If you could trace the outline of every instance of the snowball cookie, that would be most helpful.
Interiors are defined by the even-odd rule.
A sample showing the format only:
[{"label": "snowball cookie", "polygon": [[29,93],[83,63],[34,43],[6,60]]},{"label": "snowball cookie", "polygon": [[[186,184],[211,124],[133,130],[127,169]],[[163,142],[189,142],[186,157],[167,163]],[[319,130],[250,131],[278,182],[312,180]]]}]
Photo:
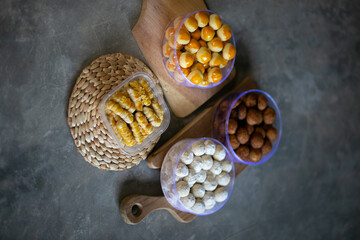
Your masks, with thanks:
[{"label": "snowball cookie", "polygon": [[213,192],[206,192],[203,198],[202,199],[205,205],[205,209],[210,209],[214,207],[216,203],[215,198],[215,196]]},{"label": "snowball cookie", "polygon": [[188,195],[190,191],[190,189],[189,184],[185,181],[180,181],[176,183],[176,187],[179,197],[184,197]]},{"label": "snowball cookie", "polygon": [[191,193],[197,198],[201,198],[203,197],[205,193],[205,189],[203,185],[198,183],[197,184],[193,184],[195,185],[191,188]]},{"label": "snowball cookie", "polygon": [[205,152],[205,148],[204,141],[198,141],[192,144],[192,150],[195,156],[202,156]]},{"label": "snowball cookie", "polygon": [[193,194],[189,193],[186,197],[181,197],[180,199],[185,207],[190,208],[194,206],[196,200]]},{"label": "snowball cookie", "polygon": [[216,147],[215,143],[211,140],[206,140],[204,141],[205,149],[205,153],[208,155],[213,155],[215,152]]},{"label": "snowball cookie", "polygon": [[214,160],[213,162],[213,166],[211,167],[210,172],[214,174],[215,175],[219,175],[222,171],[222,167],[221,162]]},{"label": "snowball cookie", "polygon": [[176,176],[175,177],[175,182],[177,182],[183,177]]},{"label": "snowball cookie", "polygon": [[229,173],[232,169],[232,166],[231,161],[227,160],[225,160],[221,162],[222,166],[222,170]]},{"label": "snowball cookie", "polygon": [[215,200],[218,202],[222,202],[226,200],[228,196],[228,192],[227,192],[225,187],[220,187],[216,189],[214,193],[215,195]]},{"label": "snowball cookie", "polygon": [[179,163],[176,169],[176,176],[181,178],[187,176],[189,172],[188,169],[188,167],[183,163]]},{"label": "snowball cookie", "polygon": [[195,156],[193,162],[188,166],[193,169],[194,169],[196,173],[200,172],[202,169],[203,161],[201,157],[197,156]]},{"label": "snowball cookie", "polygon": [[205,181],[203,184],[204,187],[206,191],[213,191],[215,190],[217,186],[217,182],[214,174],[210,173],[208,173]]},{"label": "snowball cookie", "polygon": [[184,179],[189,185],[190,186],[194,185],[196,183],[197,179],[197,174],[194,169],[189,169],[189,173]]},{"label": "snowball cookie", "polygon": [[227,186],[229,184],[230,180],[231,179],[229,174],[225,172],[221,172],[220,174],[216,176],[216,180],[220,186]]},{"label": "snowball cookie", "polygon": [[225,159],[226,155],[226,151],[221,145],[217,145],[216,148],[214,155],[213,153],[213,158],[216,160],[221,161]]},{"label": "snowball cookie", "polygon": [[203,213],[205,210],[205,206],[204,202],[200,199],[197,199],[194,205],[191,209],[196,213]]},{"label": "snowball cookie", "polygon": [[197,182],[201,183],[205,183],[204,182],[206,179],[207,175],[206,171],[202,170],[198,173],[197,174]]},{"label": "snowball cookie", "polygon": [[188,165],[189,164],[193,161],[194,155],[192,151],[190,150],[192,149],[187,149],[183,154],[180,159],[181,159],[182,162]]},{"label": "snowball cookie", "polygon": [[206,154],[202,156],[202,162],[203,160],[202,169],[206,170],[210,170],[213,164],[213,160],[211,156],[210,155],[206,155]]}]

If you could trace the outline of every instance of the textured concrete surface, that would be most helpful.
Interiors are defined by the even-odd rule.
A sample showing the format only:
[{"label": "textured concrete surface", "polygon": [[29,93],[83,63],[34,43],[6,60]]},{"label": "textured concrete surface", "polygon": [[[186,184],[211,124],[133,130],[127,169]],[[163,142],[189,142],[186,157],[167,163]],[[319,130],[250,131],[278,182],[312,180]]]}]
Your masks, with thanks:
[{"label": "textured concrete surface", "polygon": [[[160,195],[159,171],[149,169],[144,162],[137,167],[124,172],[108,172],[99,170],[86,163],[75,149],[66,121],[67,100],[76,78],[83,67],[100,55],[116,52],[120,52],[144,59],[130,31],[140,13],[141,1],[106,0],[102,1],[2,0],[0,11],[0,169],[0,239],[9,239],[360,239],[360,109],[358,105],[360,89],[360,1],[313,1],[229,1],[206,1],[210,9],[218,12],[230,22],[236,35],[238,55],[236,63],[238,82],[246,75],[253,75],[260,88],[270,93],[277,101],[283,116],[283,136],[277,153],[266,163],[248,169],[238,178],[231,198],[222,210],[210,216],[197,218],[192,224],[180,224],[166,211],[154,212],[138,225],[131,226],[124,223],[119,213],[118,202],[129,193]],[[184,119],[173,118],[169,129],[163,136],[160,143],[166,141],[197,114]]]}]

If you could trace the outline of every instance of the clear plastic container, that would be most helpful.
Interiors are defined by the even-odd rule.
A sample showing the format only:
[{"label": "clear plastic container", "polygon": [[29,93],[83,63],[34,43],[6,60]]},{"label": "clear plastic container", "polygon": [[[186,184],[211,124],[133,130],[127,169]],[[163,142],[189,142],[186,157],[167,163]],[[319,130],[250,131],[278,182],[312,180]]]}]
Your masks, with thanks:
[{"label": "clear plastic container", "polygon": [[[177,53],[176,49],[172,49],[173,53],[175,56],[175,62],[176,67],[174,72],[169,71],[166,65],[169,58],[165,57],[162,53],[164,67],[173,79],[176,82],[188,87],[192,87],[205,89],[210,88],[217,86],[226,80],[233,68],[235,60],[235,56],[232,60],[229,60],[227,64],[224,68],[221,68],[222,78],[221,80],[215,83],[211,83],[207,86],[203,86],[192,83],[183,73],[180,68],[178,60]],[[175,40],[180,32],[179,31],[183,25],[187,18],[198,12],[207,12],[210,14],[215,14],[215,12],[208,10],[201,10],[179,16],[169,23],[166,29],[171,28],[169,27],[174,27],[174,23],[178,18],[183,18],[179,27],[175,31]],[[235,39],[232,31],[232,36],[227,42],[231,43],[236,49]],[[164,34],[161,48],[162,50],[165,43],[168,42]],[[216,13],[222,20],[222,24],[228,24],[220,15]]]},{"label": "clear plastic container", "polygon": [[[188,139],[184,139],[180,141],[173,145],[167,153],[163,161],[161,169],[161,175],[160,177],[162,190],[166,198],[171,205],[175,208],[179,210],[184,212],[188,212],[197,215],[208,215],[213,213],[217,211],[225,205],[229,198],[231,194],[233,188],[235,176],[235,171],[233,162],[231,157],[228,151],[225,146],[215,139],[211,138],[190,138]],[[182,202],[177,192],[176,185],[176,169],[180,160],[180,158],[186,150],[194,143],[198,141],[207,140],[207,139],[212,140],[216,145],[220,145],[224,147],[227,153],[225,159],[230,160],[232,165],[232,169],[229,173],[231,179],[229,184],[225,187],[228,193],[228,196],[226,200],[222,202],[217,202],[213,208],[205,210],[205,212],[201,213],[197,213],[186,207]]]},{"label": "clear plastic container", "polygon": [[[129,77],[118,85],[115,88],[105,95],[103,97],[99,105],[102,118],[104,122],[112,137],[118,145],[122,152],[126,154],[133,155],[137,154],[148,147],[148,146],[152,144],[154,140],[158,138],[168,127],[170,122],[170,113],[168,108],[165,102],[162,94],[160,90],[156,86],[154,81],[148,74],[141,72],[137,72]],[[163,110],[164,114],[164,118],[159,127],[154,127],[154,131],[145,138],[141,144],[136,144],[133,146],[128,146],[123,143],[118,137],[115,133],[108,120],[105,114],[104,107],[107,100],[109,98],[120,89],[125,86],[132,81],[140,79],[140,78],[146,80],[159,104]]]},{"label": "clear plastic container", "polygon": [[[219,104],[215,112],[213,122],[212,130],[213,136],[227,147],[232,157],[233,161],[242,163],[250,165],[257,165],[262,163],[268,160],[276,151],[278,147],[280,140],[282,132],[282,123],[280,111],[274,99],[267,93],[263,91],[259,90],[250,90],[243,92],[237,92],[230,94],[223,99]],[[276,114],[276,119],[272,125],[275,127],[278,132],[277,138],[272,142],[272,150],[267,154],[262,156],[261,160],[257,162],[253,162],[244,160],[237,156],[230,144],[228,130],[228,125],[231,111],[235,103],[244,95],[249,93],[255,93],[264,95],[268,101],[268,106],[274,109]]]}]

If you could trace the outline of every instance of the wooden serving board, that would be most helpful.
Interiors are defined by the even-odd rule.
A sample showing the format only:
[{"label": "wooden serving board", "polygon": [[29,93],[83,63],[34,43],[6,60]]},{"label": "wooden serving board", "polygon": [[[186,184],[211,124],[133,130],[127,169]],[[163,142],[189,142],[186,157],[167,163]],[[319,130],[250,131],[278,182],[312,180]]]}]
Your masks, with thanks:
[{"label": "wooden serving board", "polygon": [[210,89],[203,89],[186,87],[175,82],[168,73],[163,65],[162,54],[162,41],[167,25],[175,18],[180,15],[181,15],[199,10],[207,9],[205,3],[201,0],[143,0],[141,14],[136,24],[132,30],[132,32],[143,54],[151,68],[157,76],[163,88],[167,100],[172,110],[177,117],[185,117],[198,108],[232,80],[230,77],[218,86]]},{"label": "wooden serving board", "polygon": [[[179,222],[188,223],[195,219],[196,215],[180,211],[176,209],[169,204],[164,196],[131,195],[122,200],[120,207],[121,214],[127,224],[136,224],[140,222],[150,213],[156,210],[163,209],[169,211]],[[165,156],[168,151],[174,144],[183,139],[187,138],[212,137],[212,122],[217,103],[206,109],[195,118],[173,137],[148,157],[147,162],[149,167],[153,169],[160,169]],[[236,85],[232,91],[244,91],[256,88],[254,81],[250,78],[245,78],[244,80]],[[235,175],[236,177],[246,169],[248,165],[240,163],[235,163]],[[138,211],[135,214],[132,210],[135,205]]]}]

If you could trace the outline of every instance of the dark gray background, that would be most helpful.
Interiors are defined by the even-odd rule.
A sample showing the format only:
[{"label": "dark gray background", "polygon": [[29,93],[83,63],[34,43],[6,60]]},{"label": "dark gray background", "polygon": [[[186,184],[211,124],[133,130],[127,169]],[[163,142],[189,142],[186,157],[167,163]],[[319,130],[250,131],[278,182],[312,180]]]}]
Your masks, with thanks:
[{"label": "dark gray background", "polygon": [[[190,224],[180,224],[167,211],[158,211],[151,214],[137,226],[126,225],[119,214],[118,202],[126,195],[136,193],[160,195],[159,170],[150,170],[144,161],[138,166],[123,172],[101,171],[85,162],[76,150],[66,122],[66,113],[69,94],[80,71],[94,59],[104,54],[119,52],[132,55],[145,61],[131,33],[141,10],[141,0],[132,1],[116,0],[92,1],[78,0],[74,1],[44,0],[25,1],[15,0],[1,0],[0,19],[0,239],[225,239],[360,239],[360,227],[360,106],[360,1],[264,1],[260,0],[230,1],[206,1],[208,7],[225,17],[232,27],[237,41],[237,82],[247,75],[252,75],[259,87],[272,95],[281,109],[283,121],[283,135],[277,152],[268,162],[248,169],[236,179],[236,185],[229,201],[221,211],[206,217],[200,217]],[[173,116],[168,131],[162,136],[160,144],[166,141],[196,115],[199,111],[185,119],[177,119]]]}]

